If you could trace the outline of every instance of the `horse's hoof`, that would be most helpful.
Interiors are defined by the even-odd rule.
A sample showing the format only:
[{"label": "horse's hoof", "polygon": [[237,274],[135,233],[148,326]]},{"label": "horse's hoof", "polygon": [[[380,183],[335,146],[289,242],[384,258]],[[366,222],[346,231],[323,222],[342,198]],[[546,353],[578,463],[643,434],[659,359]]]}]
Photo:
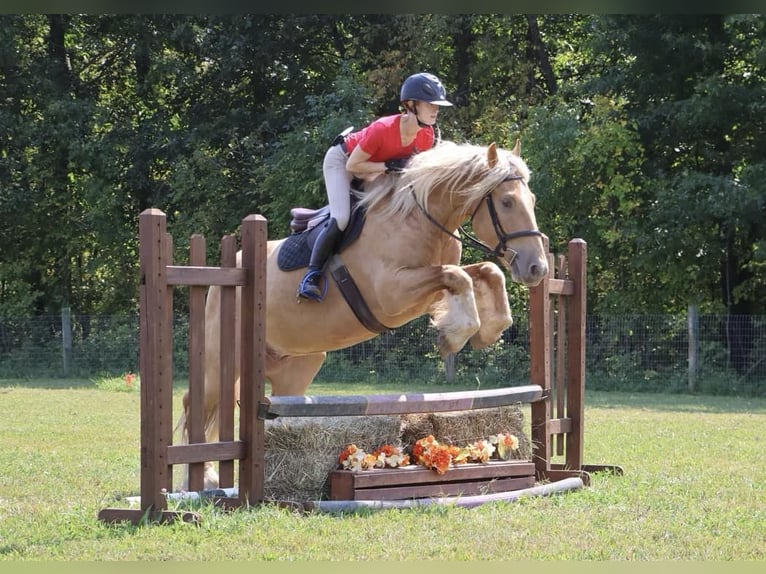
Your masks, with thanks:
[{"label": "horse's hoof", "polygon": [[437,345],[441,358],[445,360],[448,355],[455,353],[461,350],[467,341],[467,339],[463,339],[462,341],[457,341],[448,337],[442,332],[438,332],[437,339]]}]

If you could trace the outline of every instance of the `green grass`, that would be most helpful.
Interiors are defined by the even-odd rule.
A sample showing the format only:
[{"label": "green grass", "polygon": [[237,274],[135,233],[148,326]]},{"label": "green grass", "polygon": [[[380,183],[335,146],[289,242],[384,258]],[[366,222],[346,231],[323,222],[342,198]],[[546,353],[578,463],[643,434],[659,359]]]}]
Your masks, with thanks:
[{"label": "green grass", "polygon": [[[208,506],[201,507],[201,526],[180,523],[168,526],[103,525],[95,518],[102,507],[121,505],[126,496],[138,494],[140,464],[138,434],[140,392],[120,381],[0,381],[0,403],[4,406],[0,435],[0,560],[100,560],[328,560],[339,561],[382,560],[763,560],[766,556],[766,468],[763,463],[763,432],[766,427],[766,399],[592,392],[587,397],[585,462],[621,464],[625,476],[595,475],[592,487],[551,497],[489,504],[473,509],[439,507],[372,512],[343,516],[298,514],[271,506],[227,513]],[[347,392],[362,394],[402,391],[388,386],[324,385],[312,387],[312,393]],[[437,391],[450,388],[431,386],[417,390]]]}]

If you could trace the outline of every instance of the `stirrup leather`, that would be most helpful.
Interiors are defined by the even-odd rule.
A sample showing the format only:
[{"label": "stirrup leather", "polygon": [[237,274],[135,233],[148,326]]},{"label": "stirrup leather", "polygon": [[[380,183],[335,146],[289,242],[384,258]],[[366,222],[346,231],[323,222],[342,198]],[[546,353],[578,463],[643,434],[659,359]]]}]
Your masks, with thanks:
[{"label": "stirrup leather", "polygon": [[[309,270],[304,276],[299,286],[298,292],[298,296],[304,298],[313,300],[319,302],[323,301],[323,300],[326,295],[328,286],[323,274],[322,271],[316,270]],[[318,284],[321,280],[323,284],[321,290]]]}]

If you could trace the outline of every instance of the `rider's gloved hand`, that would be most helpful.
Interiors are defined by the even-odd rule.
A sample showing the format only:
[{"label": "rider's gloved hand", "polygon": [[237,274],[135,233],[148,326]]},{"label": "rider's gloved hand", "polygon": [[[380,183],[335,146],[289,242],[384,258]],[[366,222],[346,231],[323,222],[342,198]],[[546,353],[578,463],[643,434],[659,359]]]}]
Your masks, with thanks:
[{"label": "rider's gloved hand", "polygon": [[409,158],[402,158],[398,159],[389,160],[385,162],[386,169],[386,173],[393,173],[402,171],[406,164]]}]

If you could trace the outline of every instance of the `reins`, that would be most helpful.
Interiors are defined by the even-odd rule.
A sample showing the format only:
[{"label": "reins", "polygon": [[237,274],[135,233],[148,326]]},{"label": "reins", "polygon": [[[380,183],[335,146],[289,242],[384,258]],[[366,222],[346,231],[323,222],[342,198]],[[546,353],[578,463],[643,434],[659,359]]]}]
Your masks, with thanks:
[{"label": "reins", "polygon": [[[410,189],[416,205],[432,224],[451,237],[457,240],[465,247],[473,247],[488,256],[502,257],[506,251],[510,251],[514,254],[509,261],[509,265],[518,253],[507,247],[506,243],[514,238],[529,236],[542,236],[543,234],[537,229],[524,230],[511,233],[506,233],[499,221],[491,194],[493,190],[489,190],[479,202],[471,215],[470,219],[471,223],[482,204],[486,200],[487,207],[498,241],[497,246],[493,249],[464,229],[462,225],[457,228],[461,235],[455,235],[434,218],[416,198],[413,189]],[[512,174],[506,177],[503,181],[521,180],[522,176]]]}]

